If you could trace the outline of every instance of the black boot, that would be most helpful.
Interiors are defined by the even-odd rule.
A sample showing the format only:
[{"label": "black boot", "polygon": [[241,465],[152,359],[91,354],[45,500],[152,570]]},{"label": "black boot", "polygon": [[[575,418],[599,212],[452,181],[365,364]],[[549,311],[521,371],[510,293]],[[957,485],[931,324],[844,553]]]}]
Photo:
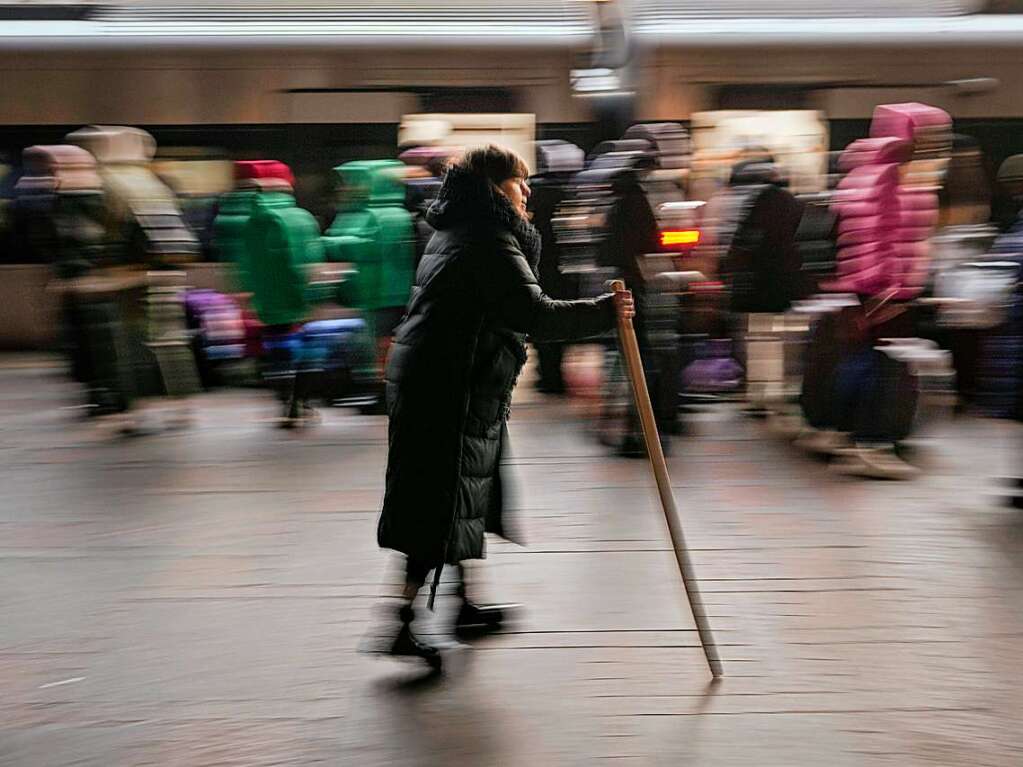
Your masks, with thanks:
[{"label": "black boot", "polygon": [[497,631],[504,622],[504,607],[494,605],[478,605],[463,599],[455,624],[455,634],[461,638],[478,636]]},{"label": "black boot", "polygon": [[469,639],[478,637],[498,631],[509,617],[517,610],[519,606],[510,604],[499,605],[495,604],[481,605],[472,602],[467,596],[468,571],[461,563],[458,567],[460,583],[457,593],[460,601],[459,611],[454,624],[454,634],[461,639]]},{"label": "black boot", "polygon": [[510,613],[514,611],[517,606],[513,605],[478,605],[470,601],[463,596],[458,614],[455,622],[454,633],[460,638],[464,639],[478,637],[498,631]]},{"label": "black boot", "polygon": [[388,652],[389,655],[397,657],[414,657],[421,658],[434,669],[441,669],[441,655],[437,648],[421,641],[411,630],[411,624],[414,619],[414,612],[411,606],[403,606],[399,611],[401,626]]},{"label": "black boot", "polygon": [[618,447],[618,455],[622,457],[631,458],[642,458],[646,457],[646,449],[642,437],[634,434],[627,434],[621,441]]}]

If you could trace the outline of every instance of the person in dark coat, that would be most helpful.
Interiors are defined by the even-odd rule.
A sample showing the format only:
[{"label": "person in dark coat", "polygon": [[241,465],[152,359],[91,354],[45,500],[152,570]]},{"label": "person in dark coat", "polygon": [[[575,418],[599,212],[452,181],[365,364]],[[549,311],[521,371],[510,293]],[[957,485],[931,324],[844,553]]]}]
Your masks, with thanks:
[{"label": "person in dark coat", "polygon": [[730,310],[737,313],[776,313],[786,311],[794,299],[801,297],[801,262],[796,236],[803,214],[803,204],[778,182],[777,169],[772,163],[745,162],[736,166],[731,177],[729,194],[735,196],[734,220],[729,246],[721,262],[721,272],[730,290],[731,297]]},{"label": "person in dark coat", "polygon": [[[599,246],[598,261],[601,266],[614,269],[634,291],[636,308],[635,328],[647,385],[664,450],[669,451],[668,435],[680,433],[681,427],[678,418],[678,350],[676,330],[678,311],[671,303],[675,300],[655,287],[643,266],[647,255],[660,252],[660,231],[655,212],[641,183],[652,162],[650,156],[642,156],[632,166],[615,175],[612,185],[615,201],[608,214],[607,235]],[[620,455],[637,458],[646,456],[638,414],[633,407],[629,413],[627,432],[618,448]]]},{"label": "person in dark coat", "polygon": [[[559,268],[560,248],[554,233],[553,220],[557,207],[565,197],[570,177],[566,174],[551,174],[536,177],[530,199],[533,224],[541,235],[542,253],[538,270],[539,282],[545,293],[555,298],[564,298],[563,279]],[[541,343],[536,346],[539,378],[538,387],[542,392],[550,394],[562,394],[566,390],[562,370],[564,343]]]},{"label": "person in dark coat", "polygon": [[[397,328],[385,373],[389,426],[389,444],[385,495],[378,527],[378,545],[407,555],[406,580],[398,634],[386,652],[392,655],[420,657],[439,668],[439,652],[412,634],[412,602],[432,569],[434,590],[442,567],[484,557],[484,532],[508,536],[498,464],[508,444],[506,425],[514,386],[526,359],[525,337],[541,340],[577,340],[602,334],[614,328],[617,313],[632,317],[632,296],[627,292],[579,301],[555,301],[540,291],[537,276],[541,237],[526,218],[527,170],[522,160],[511,152],[492,146],[471,151],[449,170],[426,219],[435,231],[418,268],[406,315]],[[473,604],[466,598],[464,572],[456,631],[497,627],[501,613]]]},{"label": "person in dark coat", "polygon": [[415,234],[415,259],[413,264],[417,267],[434,232],[426,219],[426,213],[436,196],[448,165],[452,160],[453,154],[451,150],[443,151],[439,149],[437,154],[424,162],[422,166],[409,168],[414,173],[406,178],[406,207],[412,215]]}]

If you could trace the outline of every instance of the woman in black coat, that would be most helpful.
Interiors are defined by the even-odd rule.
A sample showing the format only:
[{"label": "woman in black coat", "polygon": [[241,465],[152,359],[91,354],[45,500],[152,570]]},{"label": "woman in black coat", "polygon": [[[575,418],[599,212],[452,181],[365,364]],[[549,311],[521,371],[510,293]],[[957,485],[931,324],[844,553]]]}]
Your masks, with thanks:
[{"label": "woman in black coat", "polygon": [[[632,294],[607,295],[591,300],[557,301],[543,294],[536,279],[541,237],[526,218],[527,167],[514,153],[492,146],[468,152],[460,162],[450,168],[426,219],[435,232],[419,265],[407,312],[397,329],[385,374],[389,421],[389,447],[384,504],[378,527],[378,545],[406,554],[407,572],[399,633],[388,651],[393,655],[417,656],[439,666],[438,651],[417,639],[411,630],[412,602],[430,571],[484,556],[484,531],[505,535],[499,462],[507,442],[506,424],[514,385],[526,359],[525,339],[570,341],[600,335],[615,327],[616,311],[632,317]],[[496,627],[501,614],[466,601],[463,578],[462,603],[456,628]]]}]

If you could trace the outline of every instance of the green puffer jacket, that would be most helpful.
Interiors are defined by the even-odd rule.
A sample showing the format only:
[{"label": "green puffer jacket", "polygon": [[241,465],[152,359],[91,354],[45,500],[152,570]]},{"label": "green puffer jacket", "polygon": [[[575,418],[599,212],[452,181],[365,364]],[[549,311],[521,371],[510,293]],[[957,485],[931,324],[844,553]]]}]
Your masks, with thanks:
[{"label": "green puffer jacket", "polygon": [[265,207],[291,207],[295,205],[294,198],[289,194],[281,192],[265,192],[244,189],[227,193],[222,196],[213,227],[213,246],[218,262],[233,264],[236,287],[240,292],[253,292],[250,275],[245,266],[248,262],[245,258],[246,238],[247,225],[258,203]]},{"label": "green puffer jacket", "polygon": [[313,291],[309,279],[311,266],[324,260],[324,253],[317,222],[309,212],[296,206],[292,197],[284,193],[258,197],[245,230],[245,247],[239,250],[239,268],[249,285],[252,295],[252,304],[260,321],[267,325],[295,324],[306,320],[311,310]]},{"label": "green puffer jacket", "polygon": [[414,274],[415,243],[412,215],[404,208],[405,188],[399,173],[404,164],[391,160],[349,162],[335,169],[345,189],[345,197],[340,211],[325,237],[329,260],[353,263],[355,273],[346,281],[341,294],[342,303],[365,311],[406,306]]},{"label": "green puffer jacket", "polygon": [[251,215],[258,193],[254,190],[235,190],[221,196],[216,217],[213,224],[213,251],[217,261],[233,265],[238,290],[249,293],[248,275],[240,270],[241,254],[245,246],[245,228]]},{"label": "green puffer jacket", "polygon": [[611,295],[592,300],[558,301],[543,295],[535,277],[540,253],[540,236],[487,181],[460,169],[451,169],[427,217],[435,232],[419,265],[407,314],[397,330],[385,374],[389,420],[389,447],[384,504],[378,527],[378,543],[431,566],[484,556],[484,531],[509,537],[499,463],[507,444],[506,424],[514,385],[526,358],[525,335],[541,340],[577,340],[610,331],[616,319]]}]

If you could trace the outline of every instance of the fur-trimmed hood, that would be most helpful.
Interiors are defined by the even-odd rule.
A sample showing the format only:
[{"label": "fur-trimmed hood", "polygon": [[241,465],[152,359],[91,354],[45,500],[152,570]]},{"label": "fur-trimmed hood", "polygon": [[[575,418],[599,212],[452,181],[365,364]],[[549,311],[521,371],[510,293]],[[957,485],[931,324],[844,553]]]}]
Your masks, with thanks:
[{"label": "fur-trimmed hood", "polygon": [[539,263],[541,248],[541,238],[538,230],[517,212],[507,198],[486,179],[456,166],[449,169],[435,200],[428,209],[425,217],[430,226],[439,231],[465,225],[477,231],[505,229],[513,234],[535,274]]}]

